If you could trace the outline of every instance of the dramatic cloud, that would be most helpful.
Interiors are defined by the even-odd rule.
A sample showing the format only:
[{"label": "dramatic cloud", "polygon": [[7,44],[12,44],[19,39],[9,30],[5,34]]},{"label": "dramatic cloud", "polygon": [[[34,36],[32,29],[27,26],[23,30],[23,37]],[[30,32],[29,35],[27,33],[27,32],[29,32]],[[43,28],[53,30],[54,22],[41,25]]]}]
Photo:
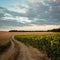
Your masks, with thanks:
[{"label": "dramatic cloud", "polygon": [[[32,8],[30,8],[27,15],[29,15],[27,16],[34,20],[35,18],[39,19],[35,21],[37,22],[33,21],[33,23],[38,24],[48,24],[46,25],[50,24],[48,25],[53,24],[51,25],[58,24],[59,26],[60,22],[60,16],[59,18],[60,14],[60,3],[59,5],[60,1],[60,0],[48,0],[50,1],[46,0],[32,0],[34,1],[29,0],[30,3],[32,3]],[[40,21],[43,20],[45,21]]]},{"label": "dramatic cloud", "polygon": [[17,26],[21,27],[26,26],[30,26],[37,25],[35,26],[49,25],[60,25],[60,0],[22,0],[24,1],[20,0],[15,0],[15,2],[13,3],[8,4],[8,2],[7,5],[9,6],[5,7],[7,6],[1,7],[0,8],[0,27],[5,26]]},{"label": "dramatic cloud", "polygon": [[[24,26],[26,26],[29,25],[27,26],[31,25],[31,19],[30,21],[28,17],[23,17],[25,16],[18,14],[20,13],[10,11],[10,10],[0,7],[0,11],[1,9],[2,11],[0,14],[0,28],[11,27],[17,27],[20,26],[18,27]],[[22,17],[21,18],[21,16],[22,16]]]}]

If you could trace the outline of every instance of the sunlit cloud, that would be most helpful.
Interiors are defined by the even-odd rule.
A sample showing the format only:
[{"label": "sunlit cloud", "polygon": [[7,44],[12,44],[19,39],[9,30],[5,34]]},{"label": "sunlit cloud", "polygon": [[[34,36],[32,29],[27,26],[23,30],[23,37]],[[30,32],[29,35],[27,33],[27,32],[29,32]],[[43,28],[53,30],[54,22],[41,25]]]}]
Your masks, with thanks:
[{"label": "sunlit cloud", "polygon": [[4,17],[3,20],[10,20],[8,19],[13,20],[17,20],[18,22],[25,23],[31,23],[33,21],[31,20],[30,20],[26,17],[21,17],[15,16],[17,17]]},{"label": "sunlit cloud", "polygon": [[[10,26],[12,27],[7,27],[6,26],[0,29],[2,31],[14,30],[25,30],[30,31],[28,30],[34,31],[39,30],[37,31],[41,30],[45,31],[46,30],[55,29],[60,27],[60,25],[44,25],[40,26],[32,25],[34,26],[31,26],[27,27],[29,26],[17,27],[19,26],[15,27]],[[8,30],[6,29],[8,28]]]}]

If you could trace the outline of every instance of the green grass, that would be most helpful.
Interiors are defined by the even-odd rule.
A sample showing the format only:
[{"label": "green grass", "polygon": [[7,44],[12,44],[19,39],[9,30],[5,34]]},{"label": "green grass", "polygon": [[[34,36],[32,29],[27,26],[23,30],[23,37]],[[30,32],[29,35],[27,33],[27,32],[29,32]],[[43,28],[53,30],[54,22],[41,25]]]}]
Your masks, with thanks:
[{"label": "green grass", "polygon": [[41,51],[45,52],[45,54],[46,52],[49,58],[50,56],[51,60],[60,60],[60,34],[45,34],[43,35],[17,35],[16,34],[15,39],[24,43],[27,45],[30,45],[40,50]]}]

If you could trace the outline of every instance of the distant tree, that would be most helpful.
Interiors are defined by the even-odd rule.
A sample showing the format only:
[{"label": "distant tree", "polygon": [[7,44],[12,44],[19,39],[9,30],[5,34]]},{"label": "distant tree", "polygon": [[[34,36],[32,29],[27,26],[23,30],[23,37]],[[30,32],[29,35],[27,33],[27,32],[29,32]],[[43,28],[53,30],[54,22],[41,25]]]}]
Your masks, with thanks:
[{"label": "distant tree", "polygon": [[60,28],[56,29],[48,30],[48,32],[60,32]]}]

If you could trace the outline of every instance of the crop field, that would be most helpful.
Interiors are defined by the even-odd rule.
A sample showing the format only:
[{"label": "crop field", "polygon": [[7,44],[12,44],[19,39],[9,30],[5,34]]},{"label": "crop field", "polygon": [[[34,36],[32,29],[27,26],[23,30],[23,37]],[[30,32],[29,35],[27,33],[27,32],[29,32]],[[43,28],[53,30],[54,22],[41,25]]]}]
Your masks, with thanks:
[{"label": "crop field", "polygon": [[38,35],[47,34],[57,34],[53,32],[0,32],[0,46],[3,45],[4,45],[9,42],[10,38],[14,35],[32,35],[32,34],[36,35],[40,34]]},{"label": "crop field", "polygon": [[34,47],[35,48],[36,48],[41,51],[42,51],[48,55],[49,58],[50,56],[51,60],[60,60],[60,33],[55,33],[57,34],[39,34],[41,35],[37,34],[25,35],[17,35],[16,34],[15,39],[24,43],[28,46],[30,45]]},{"label": "crop field", "polygon": [[[50,57],[51,58],[51,60],[60,60],[60,33],[58,33],[56,32],[56,33],[55,32],[0,32],[0,46],[4,49],[10,46],[10,44],[7,43],[11,40],[12,36],[14,36],[16,40],[20,41],[26,44],[27,46],[30,46],[30,45],[33,46],[34,48],[36,48],[44,53],[46,53],[48,55],[48,57]],[[9,52],[12,53],[14,50]],[[16,46],[16,50],[18,50]],[[29,48],[29,51],[30,51],[30,48]],[[36,56],[39,56],[36,54]],[[24,50],[23,48],[22,50]],[[0,51],[2,51],[1,49]],[[14,43],[15,46],[15,43]],[[8,45],[6,46],[6,45]],[[33,55],[33,53],[32,54]],[[17,44],[18,45],[18,44]],[[20,47],[19,47],[20,48]],[[28,47],[27,47],[28,48]],[[9,49],[10,50],[10,49]],[[32,49],[31,49],[32,50]],[[34,50],[33,51],[34,51]],[[24,52],[25,53],[25,52]],[[9,54],[9,53],[8,53]],[[35,54],[35,53],[34,54]],[[24,55],[24,54],[23,54]],[[8,55],[9,56],[9,55]],[[1,59],[0,59],[1,60]],[[9,60],[9,59],[8,59]],[[11,60],[11,59],[10,60]]]}]

